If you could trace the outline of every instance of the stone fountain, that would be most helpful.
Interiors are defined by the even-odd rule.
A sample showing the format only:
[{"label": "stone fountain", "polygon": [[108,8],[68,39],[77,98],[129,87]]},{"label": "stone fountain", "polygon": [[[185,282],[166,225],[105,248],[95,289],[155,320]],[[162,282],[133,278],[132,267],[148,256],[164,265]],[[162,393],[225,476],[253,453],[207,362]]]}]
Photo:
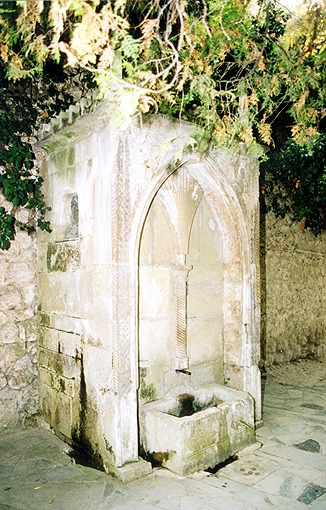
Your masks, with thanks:
[{"label": "stone fountain", "polygon": [[[160,188],[151,205],[144,226],[140,247],[140,279],[139,339],[141,380],[139,416],[141,448],[147,458],[160,459],[162,465],[181,475],[220,464],[242,449],[255,441],[254,424],[254,400],[248,393],[227,387],[224,372],[225,271],[223,260],[223,237],[205,181],[200,183],[201,172],[197,165],[185,164],[175,171]],[[184,412],[183,403],[188,403],[188,413]]]},{"label": "stone fountain", "polygon": [[103,103],[95,112],[80,116],[75,112],[58,118],[38,149],[52,230],[51,234],[40,233],[38,266],[39,282],[39,355],[40,399],[43,415],[59,436],[82,449],[107,471],[126,481],[148,474],[152,468],[147,459],[158,454],[164,466],[183,475],[221,462],[254,441],[254,425],[261,419],[259,356],[259,244],[258,159],[248,154],[241,145],[232,150],[212,150],[204,156],[193,150],[193,126],[159,116],[150,116],[119,130],[114,123],[114,113]]}]

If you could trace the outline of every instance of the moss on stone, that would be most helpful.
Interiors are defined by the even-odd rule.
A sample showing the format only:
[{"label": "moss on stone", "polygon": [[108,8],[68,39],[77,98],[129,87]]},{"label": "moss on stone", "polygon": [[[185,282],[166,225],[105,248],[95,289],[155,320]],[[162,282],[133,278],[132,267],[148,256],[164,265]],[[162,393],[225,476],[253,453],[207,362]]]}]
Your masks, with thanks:
[{"label": "moss on stone", "polygon": [[50,315],[47,313],[43,311],[42,311],[40,312],[39,313],[39,325],[45,327],[49,327],[51,322]]},{"label": "moss on stone", "polygon": [[140,379],[140,398],[145,404],[145,402],[149,402],[157,399],[157,392],[154,384],[153,383],[147,384],[146,383],[145,379],[147,375],[147,369],[145,368],[141,368],[140,371],[139,375]]},{"label": "moss on stone", "polygon": [[49,272],[62,272],[73,271],[77,269],[80,264],[80,253],[79,246],[68,243],[49,243],[47,251],[47,268]]}]

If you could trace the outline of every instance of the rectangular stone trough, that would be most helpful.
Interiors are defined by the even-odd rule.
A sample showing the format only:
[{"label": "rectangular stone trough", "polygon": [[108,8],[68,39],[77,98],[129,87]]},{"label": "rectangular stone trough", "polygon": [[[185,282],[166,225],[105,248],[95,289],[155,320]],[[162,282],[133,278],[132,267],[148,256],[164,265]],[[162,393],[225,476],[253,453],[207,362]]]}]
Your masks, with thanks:
[{"label": "rectangular stone trough", "polygon": [[195,391],[191,391],[142,405],[140,409],[140,438],[142,447],[145,453],[160,462],[163,466],[180,475],[186,475],[203,469],[212,468],[233,456],[244,448],[255,442],[254,415],[254,402],[252,397],[244,392],[218,385],[209,385]]}]

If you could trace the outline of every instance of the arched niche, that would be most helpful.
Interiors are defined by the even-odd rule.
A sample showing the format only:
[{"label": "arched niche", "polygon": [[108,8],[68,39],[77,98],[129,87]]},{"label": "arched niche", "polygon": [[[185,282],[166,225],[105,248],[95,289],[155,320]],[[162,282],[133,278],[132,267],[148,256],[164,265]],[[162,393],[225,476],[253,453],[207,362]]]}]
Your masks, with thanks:
[{"label": "arched niche", "polygon": [[[138,281],[139,297],[138,320],[139,372],[139,404],[162,397],[170,392],[184,388],[195,388],[208,383],[229,383],[240,389],[246,389],[246,368],[250,362],[248,358],[248,332],[250,328],[250,302],[247,285],[249,266],[248,241],[241,210],[236,196],[224,175],[210,160],[186,162],[158,184],[144,215],[139,240],[139,262]],[[178,346],[180,329],[184,349]]]}]

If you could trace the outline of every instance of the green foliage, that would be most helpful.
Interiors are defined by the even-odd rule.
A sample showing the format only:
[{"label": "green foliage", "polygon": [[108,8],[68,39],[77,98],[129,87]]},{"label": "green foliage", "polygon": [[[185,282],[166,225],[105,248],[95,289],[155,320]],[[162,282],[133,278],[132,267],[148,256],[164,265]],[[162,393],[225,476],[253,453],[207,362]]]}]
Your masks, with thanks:
[{"label": "green foliage", "polygon": [[302,222],[302,227],[309,227],[316,235],[326,230],[326,135],[322,135],[313,143],[309,146],[296,144],[293,140],[288,140],[282,150],[274,153],[267,162],[262,164],[262,169],[265,177],[262,185],[262,189],[268,211],[273,210],[276,215],[283,217],[288,214],[296,221]]},{"label": "green foliage", "polygon": [[10,246],[10,241],[14,238],[15,232],[15,219],[13,215],[8,213],[4,207],[0,207],[0,250],[7,250]]},{"label": "green foliage", "polygon": [[[2,229],[4,238],[2,246],[8,246],[8,216],[15,218],[16,207],[31,208],[37,217],[27,225],[11,222],[11,237],[17,228],[32,229],[34,224],[48,231],[49,225],[45,218],[47,209],[41,191],[42,181],[34,164],[31,141],[43,120],[68,107],[76,98],[76,89],[80,97],[96,82],[102,96],[108,95],[115,103],[117,114],[129,121],[135,114],[156,111],[195,123],[198,128],[197,140],[199,150],[205,150],[212,144],[233,146],[240,141],[249,147],[257,142],[273,146],[277,133],[272,126],[287,123],[295,144],[302,144],[314,153],[326,110],[325,100],[326,66],[326,17],[325,0],[307,3],[307,10],[301,16],[292,16],[275,0],[259,0],[255,3],[248,0],[114,0],[110,1],[88,0],[52,0],[48,2],[31,0],[24,2],[0,2],[0,167],[0,189],[13,207],[2,214],[7,227]],[[318,197],[322,205],[323,176],[316,173],[319,193],[314,186],[313,175],[307,180],[311,183],[301,194],[285,184],[291,181],[286,165],[279,163],[280,173],[275,172],[275,190],[279,183],[292,194],[289,199],[292,204],[300,197],[302,211],[294,213],[295,217],[309,217],[303,196]],[[289,163],[296,164],[294,145],[283,150],[283,158],[287,155]],[[301,171],[310,173],[305,166]]]},{"label": "green foliage", "polygon": [[292,17],[274,0],[258,0],[254,11],[252,2],[236,0],[168,0],[164,2],[148,0],[100,2],[93,0],[53,0],[38,11],[37,2],[27,2],[24,9],[16,7],[0,15],[0,34],[4,39],[0,52],[11,80],[28,78],[42,72],[46,62],[51,58],[63,61],[72,67],[80,66],[93,73],[104,91],[116,90],[114,96],[120,105],[119,92],[123,98],[127,89],[138,90],[138,103],[129,116],[139,111],[146,112],[153,108],[159,111],[195,122],[209,141],[222,145],[241,140],[248,145],[256,141],[271,144],[273,136],[271,124],[274,118],[286,110],[293,118],[292,135],[298,143],[311,141],[318,136],[318,125],[325,112],[325,40],[326,14],[320,3],[311,2],[303,17]]},{"label": "green foliage", "polygon": [[[3,196],[11,206],[1,207],[0,222],[0,249],[8,249],[17,229],[23,229],[31,232],[35,230],[34,216],[37,215],[39,220],[45,228],[50,229],[45,222],[46,205],[41,191],[42,179],[38,174],[38,170],[34,166],[32,146],[27,140],[32,133],[37,119],[37,114],[33,105],[26,95],[21,94],[20,90],[10,84],[3,78],[1,82],[2,88],[0,96],[0,131],[1,135],[0,150],[0,190]],[[29,221],[25,223],[16,220],[16,211],[22,207],[33,209],[34,213],[30,215]]]},{"label": "green foliage", "polygon": [[[0,249],[8,249],[18,230],[24,230],[30,234],[38,228],[50,232],[50,225],[46,218],[48,209],[42,191],[43,178],[39,174],[39,168],[35,164],[35,158],[32,144],[40,124],[50,116],[68,107],[74,100],[68,90],[68,85],[74,84],[75,77],[80,89],[83,85],[88,90],[85,79],[78,76],[64,74],[60,66],[45,67],[42,82],[26,80],[14,83],[6,79],[3,72],[0,75],[0,191],[6,201],[1,208],[0,219]],[[29,212],[27,221],[18,220],[17,216],[22,208],[26,208]],[[61,80],[63,76],[66,81],[66,89],[62,88]]]}]

